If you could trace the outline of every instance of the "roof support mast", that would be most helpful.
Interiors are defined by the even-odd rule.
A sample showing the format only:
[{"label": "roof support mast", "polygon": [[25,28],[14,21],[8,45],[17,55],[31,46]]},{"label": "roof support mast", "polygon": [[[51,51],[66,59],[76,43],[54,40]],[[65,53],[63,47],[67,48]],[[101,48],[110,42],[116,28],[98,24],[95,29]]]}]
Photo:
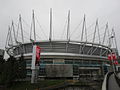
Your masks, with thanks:
[{"label": "roof support mast", "polygon": [[104,44],[106,35],[106,33],[108,29],[108,24],[107,22],[105,29],[104,35],[103,39],[102,44]]},{"label": "roof support mast", "polygon": [[[36,41],[36,37],[35,26],[35,20],[34,9],[32,15],[32,20],[30,32],[30,40],[32,43]],[[32,31],[34,35],[33,36],[34,39],[32,39]]]},{"label": "roof support mast", "polygon": [[[108,21],[105,27],[105,30],[103,38],[102,44],[103,46],[106,38],[107,30],[108,32],[109,33],[108,28]],[[100,56],[102,56],[102,51],[103,49],[101,47],[100,52]],[[109,38],[109,34],[108,33],[108,35]],[[109,42],[108,41],[108,43],[109,43]]]},{"label": "roof support mast", "polygon": [[[10,26],[8,26],[8,34],[7,34],[7,39],[6,39],[5,49],[7,53],[9,54],[10,56],[13,56],[13,52],[12,51],[13,51],[12,46],[13,46],[12,35],[11,35],[11,29],[12,29],[12,27],[10,28]],[[10,51],[9,51],[9,48],[10,48]],[[11,51],[12,50],[12,51]],[[11,53],[12,52],[12,53]]]},{"label": "roof support mast", "polygon": [[52,39],[52,8],[50,8],[50,29],[49,38],[50,43]]},{"label": "roof support mast", "polygon": [[22,39],[22,43],[24,43],[24,39],[23,32],[22,24],[21,15],[19,15],[19,19],[21,31]]},{"label": "roof support mast", "polygon": [[70,40],[70,9],[68,12],[68,17],[67,30],[67,38],[66,49],[66,53],[68,50],[68,44]]},{"label": "roof support mast", "polygon": [[[116,38],[114,28],[112,28],[112,32],[113,36],[111,36],[112,40],[113,38],[115,43],[115,48],[118,50]],[[112,41],[112,43],[113,43],[113,42]]]},{"label": "roof support mast", "polygon": [[24,38],[23,31],[22,22],[21,15],[19,15],[19,21],[21,30],[22,42],[22,44],[20,42],[19,45],[20,43],[21,54],[21,58],[25,52],[25,48],[23,44],[22,46],[23,43],[24,45]]},{"label": "roof support mast", "polygon": [[68,14],[68,18],[67,31],[67,40],[69,43],[70,39],[70,10],[69,10]]},{"label": "roof support mast", "polygon": [[12,33],[12,26],[9,31],[11,31],[9,33],[9,37],[8,44],[9,46],[13,46],[13,42]]},{"label": "roof support mast", "polygon": [[85,15],[84,13],[84,17],[82,30],[81,41],[83,41],[84,30],[85,30],[85,34],[86,38],[85,36],[86,40],[87,43],[87,35],[86,24],[86,20]]},{"label": "roof support mast", "polygon": [[[87,35],[86,22],[86,18],[84,13],[83,25],[82,28],[81,38],[81,42],[83,41],[84,33],[84,29],[85,31],[85,35],[86,41],[87,43]],[[85,44],[86,43],[81,43],[80,47],[79,52],[80,53],[82,53],[85,46]],[[82,46],[81,47],[82,44],[84,45]]]},{"label": "roof support mast", "polygon": [[8,32],[6,40],[5,48],[7,49],[8,44],[9,40],[10,28],[10,26],[8,26]]},{"label": "roof support mast", "polygon": [[101,44],[100,37],[99,29],[98,24],[98,20],[97,18],[96,22],[94,34],[93,39],[93,43],[94,43],[96,36],[95,38],[96,34],[97,29],[98,30],[98,34],[99,44]]},{"label": "roof support mast", "polygon": [[36,41],[36,37],[35,26],[35,21],[34,10],[33,11],[33,19],[32,17],[33,21],[33,25],[34,35],[34,41]]},{"label": "roof support mast", "polygon": [[12,25],[14,37],[16,44],[17,42],[17,41],[15,33],[14,22],[12,20]]}]

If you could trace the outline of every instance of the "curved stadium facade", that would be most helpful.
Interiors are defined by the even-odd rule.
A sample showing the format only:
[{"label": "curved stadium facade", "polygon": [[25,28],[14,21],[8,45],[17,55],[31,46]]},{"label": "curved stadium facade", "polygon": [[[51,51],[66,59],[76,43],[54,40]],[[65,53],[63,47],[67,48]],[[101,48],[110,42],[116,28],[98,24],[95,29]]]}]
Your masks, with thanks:
[{"label": "curved stadium facade", "polygon": [[[68,78],[85,79],[96,79],[102,76],[104,76],[105,72],[104,71],[104,65],[108,63],[107,56],[109,52],[111,49],[108,47],[103,45],[92,43],[85,42],[69,41],[42,41],[40,42],[36,42],[35,44],[41,47],[41,56],[39,70],[39,77],[42,78]],[[21,45],[24,49],[23,52],[24,58],[26,61],[27,76],[31,76],[31,68],[32,54],[33,44],[31,43],[26,43]],[[21,47],[19,46],[14,46],[16,47],[13,52],[15,57],[20,57],[21,55]]]},{"label": "curved stadium facade", "polygon": [[[88,42],[85,16],[84,17],[82,29],[82,30],[81,34],[79,31],[78,35],[82,34],[81,35],[81,41],[74,41],[69,39],[71,39],[70,34],[70,10],[68,13],[67,28],[66,39],[64,40],[60,40],[54,41],[54,38],[52,38],[52,9],[50,12],[50,27],[49,40],[45,41],[46,40],[42,40],[39,42],[36,41],[35,23],[34,10],[33,12],[32,19],[32,23],[30,27],[30,36],[29,41],[31,41],[31,38],[35,38],[32,40],[35,40],[34,44],[35,44],[41,47],[41,53],[39,65],[39,77],[42,78],[62,78],[81,79],[97,79],[103,76],[104,76],[107,71],[107,67],[105,66],[108,66],[109,62],[107,59],[108,54],[111,53],[112,50],[113,52],[112,42],[115,37],[114,30],[112,30],[113,35],[109,35],[109,32],[107,36],[108,24],[107,25],[106,23],[104,35],[102,30],[102,35],[100,38],[100,36],[98,23],[98,19],[96,22],[95,26],[95,30],[93,34],[93,40]],[[23,33],[22,23],[21,16],[19,16],[19,20],[18,27],[20,27],[19,29],[15,29],[14,27],[14,23],[12,22],[11,28],[9,28],[8,34],[6,42],[6,50],[9,55],[12,55],[16,57],[17,58],[21,57],[21,55],[23,55],[25,60],[26,60],[26,64],[27,76],[30,77],[31,75],[32,70],[31,69],[31,64],[33,52],[33,42],[26,43],[24,39],[27,35],[29,38],[29,34],[25,35],[25,33]],[[101,37],[103,39],[101,44]],[[95,44],[95,39],[97,39],[97,41]],[[20,35],[18,35],[19,33],[17,32],[21,32]],[[96,37],[96,34],[98,34],[98,37]],[[105,43],[105,39],[106,41],[106,45],[104,45]],[[39,23],[38,23],[40,27],[41,30],[41,27]],[[92,33],[91,35],[89,38],[92,36]],[[12,33],[13,35],[13,36],[11,35]],[[96,43],[99,42],[99,44]],[[85,37],[84,35],[85,33]],[[85,42],[84,40],[85,38]]]}]

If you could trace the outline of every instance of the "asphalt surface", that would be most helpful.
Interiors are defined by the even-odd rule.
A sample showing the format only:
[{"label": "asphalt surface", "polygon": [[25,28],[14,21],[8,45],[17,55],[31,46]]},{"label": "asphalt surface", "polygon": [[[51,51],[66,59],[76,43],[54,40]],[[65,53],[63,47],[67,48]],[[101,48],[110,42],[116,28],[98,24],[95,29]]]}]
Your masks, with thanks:
[{"label": "asphalt surface", "polygon": [[111,74],[109,78],[107,84],[108,82],[108,90],[120,90],[120,88],[117,82],[114,74]]}]

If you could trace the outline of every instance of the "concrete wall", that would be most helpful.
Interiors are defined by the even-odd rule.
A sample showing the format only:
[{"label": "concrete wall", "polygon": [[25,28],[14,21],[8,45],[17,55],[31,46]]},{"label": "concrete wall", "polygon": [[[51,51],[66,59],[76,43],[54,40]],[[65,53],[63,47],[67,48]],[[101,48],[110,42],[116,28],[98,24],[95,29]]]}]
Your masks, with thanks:
[{"label": "concrete wall", "polygon": [[73,66],[71,65],[57,64],[53,65],[55,64],[51,65],[46,65],[45,69],[46,67],[46,73],[47,77],[72,77],[73,75]]}]

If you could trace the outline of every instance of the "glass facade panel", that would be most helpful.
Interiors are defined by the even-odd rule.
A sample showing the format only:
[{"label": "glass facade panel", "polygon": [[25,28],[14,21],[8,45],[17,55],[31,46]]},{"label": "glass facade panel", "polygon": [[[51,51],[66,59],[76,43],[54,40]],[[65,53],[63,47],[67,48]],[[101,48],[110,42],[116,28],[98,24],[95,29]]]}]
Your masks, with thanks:
[{"label": "glass facade panel", "polygon": [[78,60],[74,60],[74,64],[80,64],[80,61]]},{"label": "glass facade panel", "polygon": [[73,75],[79,75],[79,70],[77,65],[73,65]]},{"label": "glass facade panel", "polygon": [[46,74],[45,68],[42,68],[42,66],[39,70],[39,75],[41,76],[45,76]]},{"label": "glass facade panel", "polygon": [[65,60],[65,64],[73,64],[73,61],[71,60]]},{"label": "glass facade panel", "polygon": [[31,67],[31,60],[26,60],[26,67]]},{"label": "glass facade panel", "polygon": [[92,61],[91,64],[97,64],[97,61]]},{"label": "glass facade panel", "polygon": [[53,64],[53,59],[41,59],[40,62],[40,64]]},{"label": "glass facade panel", "polygon": [[90,64],[90,62],[85,60],[84,59],[83,64],[88,64],[86,65]]},{"label": "glass facade panel", "polygon": [[32,74],[32,70],[28,69],[27,71],[27,75],[31,75]]}]

